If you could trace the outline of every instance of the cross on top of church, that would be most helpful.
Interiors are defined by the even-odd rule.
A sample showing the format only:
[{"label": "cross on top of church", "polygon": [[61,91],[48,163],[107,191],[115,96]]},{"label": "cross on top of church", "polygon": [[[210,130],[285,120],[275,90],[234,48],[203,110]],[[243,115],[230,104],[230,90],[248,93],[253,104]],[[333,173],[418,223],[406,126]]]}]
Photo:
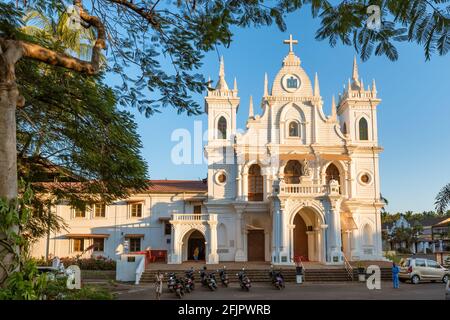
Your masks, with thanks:
[{"label": "cross on top of church", "polygon": [[289,52],[293,52],[293,44],[298,44],[298,40],[293,40],[292,34],[291,33],[288,40],[284,40],[284,44],[289,44],[290,48]]}]

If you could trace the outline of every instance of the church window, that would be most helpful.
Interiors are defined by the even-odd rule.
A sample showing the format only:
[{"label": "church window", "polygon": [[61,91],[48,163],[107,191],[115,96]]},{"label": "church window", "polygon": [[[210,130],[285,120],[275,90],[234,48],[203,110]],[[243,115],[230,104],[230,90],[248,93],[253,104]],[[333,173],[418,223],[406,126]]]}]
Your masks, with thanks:
[{"label": "church window", "polygon": [[249,201],[263,201],[263,177],[261,174],[261,169],[259,165],[255,164],[254,164],[249,168],[248,179],[248,197]]},{"label": "church window", "polygon": [[222,184],[226,182],[226,175],[224,173],[220,173],[217,178],[217,181]]},{"label": "church window", "polygon": [[295,160],[289,160],[284,170],[284,178],[286,183],[291,184],[298,184],[300,181],[300,177],[302,173],[302,167],[299,161]]},{"label": "church window", "polygon": [[371,182],[371,178],[369,174],[368,173],[364,173],[362,174],[361,174],[359,179],[362,184],[369,184]]},{"label": "church window", "polygon": [[299,135],[299,126],[297,122],[295,121],[293,121],[289,123],[289,136],[292,137],[298,137]]},{"label": "church window", "polygon": [[287,79],[287,88],[294,88],[294,89],[298,88],[298,79],[292,76],[291,77]]},{"label": "church window", "polygon": [[343,134],[347,134],[347,126],[345,122],[343,123],[342,132]]},{"label": "church window", "polygon": [[194,214],[201,214],[201,205],[194,205],[193,210]]},{"label": "church window", "polygon": [[359,139],[362,140],[368,140],[368,124],[366,119],[365,118],[361,118],[359,121]]},{"label": "church window", "polygon": [[227,137],[227,123],[226,119],[222,116],[219,120],[218,123],[218,127],[219,139],[226,139]]}]

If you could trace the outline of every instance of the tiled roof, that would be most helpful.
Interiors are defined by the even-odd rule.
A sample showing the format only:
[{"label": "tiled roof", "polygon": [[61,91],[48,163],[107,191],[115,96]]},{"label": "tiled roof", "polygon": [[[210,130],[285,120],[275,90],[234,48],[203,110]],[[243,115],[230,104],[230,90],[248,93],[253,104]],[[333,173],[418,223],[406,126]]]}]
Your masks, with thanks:
[{"label": "tiled roof", "polygon": [[185,192],[190,192],[207,193],[207,185],[206,181],[200,180],[151,180],[148,181],[150,185],[148,189],[149,192],[162,193]]}]

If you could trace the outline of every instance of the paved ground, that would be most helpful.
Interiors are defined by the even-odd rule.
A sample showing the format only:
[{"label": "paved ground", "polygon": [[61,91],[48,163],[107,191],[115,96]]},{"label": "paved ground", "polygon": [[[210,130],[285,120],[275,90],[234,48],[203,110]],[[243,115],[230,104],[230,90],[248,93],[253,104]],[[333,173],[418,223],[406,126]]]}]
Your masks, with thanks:
[{"label": "paved ground", "polygon": [[[277,290],[269,284],[259,283],[255,283],[249,292],[245,292],[238,288],[236,283],[232,283],[229,288],[225,288],[219,287],[218,291],[212,292],[205,288],[198,287],[194,292],[185,295],[184,300],[217,300],[221,299],[240,300],[252,299],[257,300],[307,300],[311,299],[330,300],[352,300],[356,299],[371,300],[376,300],[380,299],[391,300],[401,299],[410,300],[420,299],[433,300],[443,300],[445,297],[445,285],[442,283],[423,283],[416,285],[405,283],[401,283],[399,289],[393,289],[391,282],[382,282],[381,286],[381,290],[368,290],[365,284],[355,282],[351,283],[328,283],[305,283],[300,285],[296,284],[288,283],[285,289],[280,291]],[[130,285],[120,285],[116,287],[117,297],[120,300],[151,300],[155,297],[153,284],[136,286]],[[167,300],[177,299],[174,293],[170,293],[165,290],[161,298]]]}]

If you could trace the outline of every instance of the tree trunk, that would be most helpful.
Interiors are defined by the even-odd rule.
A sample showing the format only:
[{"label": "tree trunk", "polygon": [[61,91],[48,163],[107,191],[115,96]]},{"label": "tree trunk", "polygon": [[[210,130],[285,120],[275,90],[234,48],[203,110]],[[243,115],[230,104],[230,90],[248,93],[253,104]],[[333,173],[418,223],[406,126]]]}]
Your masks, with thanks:
[{"label": "tree trunk", "polygon": [[[17,105],[23,103],[23,99],[20,95],[17,88],[15,74],[15,65],[22,55],[22,49],[13,41],[0,41],[0,198],[9,201],[17,198],[18,191],[17,174],[16,128],[16,119],[15,115]],[[12,249],[0,243],[0,285],[3,283],[8,273],[15,269],[14,262],[16,258],[16,248]],[[0,240],[7,240],[5,233],[0,233]],[[11,226],[13,231],[18,231],[18,226]]]}]

